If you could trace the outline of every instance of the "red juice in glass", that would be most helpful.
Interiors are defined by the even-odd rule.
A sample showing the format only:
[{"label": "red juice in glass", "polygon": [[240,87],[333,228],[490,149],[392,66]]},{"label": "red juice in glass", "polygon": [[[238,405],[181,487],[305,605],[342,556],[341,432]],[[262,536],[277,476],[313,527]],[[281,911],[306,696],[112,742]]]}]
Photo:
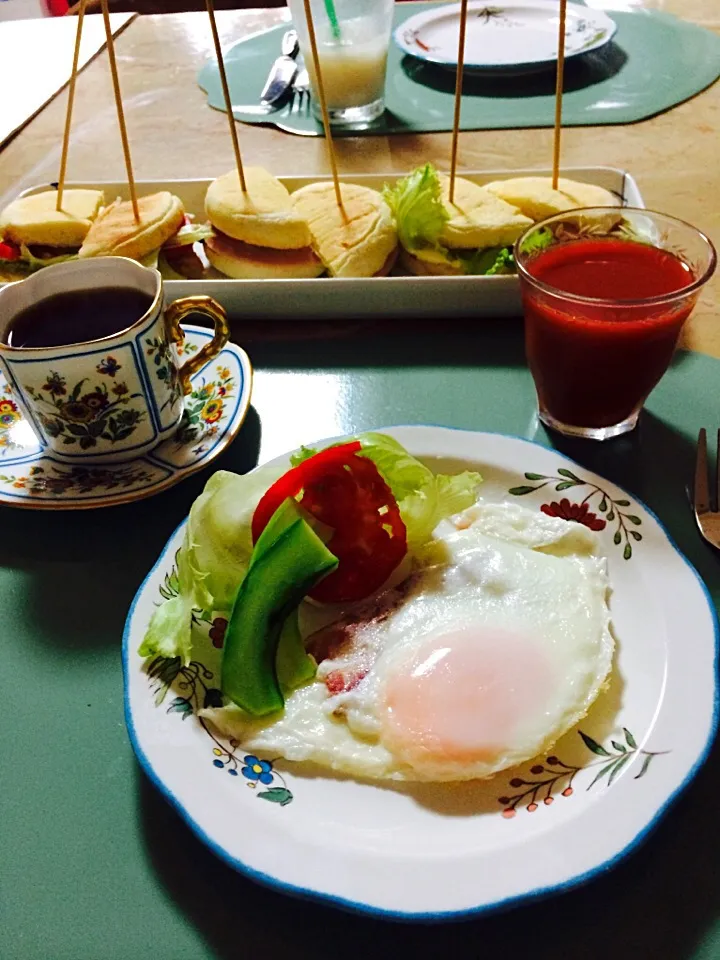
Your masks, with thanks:
[{"label": "red juice in glass", "polygon": [[[644,401],[667,369],[683,326],[715,264],[715,253],[708,239],[687,224],[645,211],[595,209],[556,216],[530,229],[516,246],[525,318],[526,355],[536,387],[541,419],[549,426],[568,434],[604,439],[633,429]],[[632,239],[627,225],[637,214],[638,235],[648,236],[648,219],[655,228],[659,217],[662,222],[655,235],[664,239],[662,245]],[[673,230],[680,235],[676,249],[668,242]],[[581,228],[583,222],[596,224],[594,229]]]}]

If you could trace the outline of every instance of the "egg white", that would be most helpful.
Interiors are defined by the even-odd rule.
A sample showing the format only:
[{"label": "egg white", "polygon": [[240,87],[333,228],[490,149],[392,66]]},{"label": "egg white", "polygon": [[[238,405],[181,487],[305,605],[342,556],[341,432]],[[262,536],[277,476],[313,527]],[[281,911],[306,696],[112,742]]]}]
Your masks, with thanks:
[{"label": "egg white", "polygon": [[[441,525],[418,557],[410,585],[401,602],[386,618],[363,624],[345,655],[321,662],[315,680],[289,696],[282,714],[256,721],[234,705],[202,711],[221,733],[239,740],[247,750],[297,761],[311,761],[354,776],[398,780],[448,781],[484,778],[542,753],[585,715],[605,684],[610,671],[614,644],[610,630],[607,566],[593,531],[512,503],[479,503]],[[500,690],[497,713],[505,715],[495,732],[484,727],[495,727],[491,700],[480,710],[486,691],[474,698],[473,679],[454,701],[441,658],[454,648],[482,673],[484,658],[499,660],[507,687]],[[354,671],[360,663],[368,673],[354,689],[331,696],[324,682],[331,671]],[[424,690],[439,691],[437,722],[422,715]],[[420,695],[420,709],[402,709],[402,704],[415,703]]]}]

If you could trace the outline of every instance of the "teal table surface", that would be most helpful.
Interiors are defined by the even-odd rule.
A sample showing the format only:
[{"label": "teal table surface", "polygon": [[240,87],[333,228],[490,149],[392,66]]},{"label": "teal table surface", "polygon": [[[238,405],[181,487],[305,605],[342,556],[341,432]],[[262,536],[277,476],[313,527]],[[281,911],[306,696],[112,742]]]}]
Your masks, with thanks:
[{"label": "teal table surface", "polygon": [[[140,582],[207,479],[207,471],[156,497],[136,504],[86,513],[46,513],[0,508],[0,689],[2,697],[0,808],[0,957],[6,960],[188,960],[243,958],[479,957],[590,960],[671,960],[720,958],[720,834],[717,811],[720,788],[720,752],[716,746],[700,774],[645,844],[627,860],[581,889],[513,910],[454,925],[423,927],[362,918],[288,898],[253,884],[224,865],[197,840],[138,770],[124,727],[120,645],[125,613]],[[433,323],[342,327],[268,326],[265,333],[237,330],[234,338],[248,348],[257,370],[253,407],[240,435],[216,466],[241,472],[285,450],[320,437],[396,423],[432,423],[519,435],[549,445],[552,439],[536,424],[533,386],[524,364],[520,323]],[[720,362],[682,352],[650,400],[637,433],[607,444],[557,443],[564,453],[628,488],[655,510],[704,578],[716,603],[720,597],[720,561],[695,535],[683,490],[692,473],[696,428],[720,425]]]},{"label": "teal table surface", "polygon": [[[687,99],[714,82],[720,72],[720,38],[711,31],[659,10],[641,10],[635,3],[610,4],[609,14],[619,28],[613,41],[600,49],[566,62],[562,120],[565,126],[629,123],[650,117]],[[387,112],[366,131],[335,129],[335,136],[378,135],[452,130],[455,73],[406,55],[391,41],[385,93]],[[463,102],[460,129],[480,130],[554,126],[555,70],[551,69],[518,76],[488,75],[466,72],[463,82]],[[299,109],[297,103],[287,105],[265,117],[242,110],[242,104],[257,104],[268,70],[278,54],[286,24],[239,41],[230,48],[224,57],[235,118],[246,123],[268,123],[295,134],[322,136],[322,126],[307,109]],[[202,68],[197,78],[213,108],[225,110],[217,62],[211,61]],[[399,3],[394,8],[395,29],[416,13],[430,9],[428,4]]]}]

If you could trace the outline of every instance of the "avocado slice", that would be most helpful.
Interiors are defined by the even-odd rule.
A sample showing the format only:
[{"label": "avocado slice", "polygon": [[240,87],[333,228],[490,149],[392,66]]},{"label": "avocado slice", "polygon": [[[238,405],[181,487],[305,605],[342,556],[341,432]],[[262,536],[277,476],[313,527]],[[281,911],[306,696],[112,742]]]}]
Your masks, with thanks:
[{"label": "avocado slice", "polygon": [[319,580],[337,567],[338,560],[327,548],[304,519],[295,501],[289,498],[278,509],[255,545],[248,571],[238,590],[225,635],[221,682],[222,691],[234,703],[254,716],[262,716],[281,710],[285,704],[278,679],[276,661],[281,632],[285,623],[306,595]]}]

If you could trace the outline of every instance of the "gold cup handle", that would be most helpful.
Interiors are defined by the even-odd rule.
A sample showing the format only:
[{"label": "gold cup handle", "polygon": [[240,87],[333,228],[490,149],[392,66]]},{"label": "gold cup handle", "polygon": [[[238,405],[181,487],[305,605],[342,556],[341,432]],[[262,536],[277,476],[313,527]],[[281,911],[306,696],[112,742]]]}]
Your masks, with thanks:
[{"label": "gold cup handle", "polygon": [[185,396],[191,392],[191,377],[210,360],[219,354],[228,341],[230,335],[226,312],[222,306],[210,296],[198,295],[175,300],[165,311],[165,320],[170,338],[178,345],[184,341],[185,335],[180,325],[182,320],[187,316],[194,313],[199,313],[213,319],[214,333],[213,339],[199,350],[197,354],[187,359],[179,368],[179,375]]}]

